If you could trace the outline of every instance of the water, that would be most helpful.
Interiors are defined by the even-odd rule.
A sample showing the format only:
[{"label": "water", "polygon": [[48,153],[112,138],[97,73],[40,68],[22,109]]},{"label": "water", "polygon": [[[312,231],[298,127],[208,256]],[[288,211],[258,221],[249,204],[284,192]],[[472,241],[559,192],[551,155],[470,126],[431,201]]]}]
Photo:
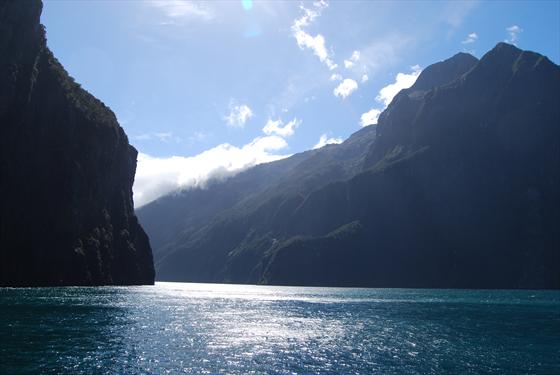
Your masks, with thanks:
[{"label": "water", "polygon": [[560,374],[560,291],[474,291],[375,289],[308,288],[170,283],[159,283],[154,286],[132,287],[0,289],[0,374],[102,374],[259,373],[290,374],[294,373],[467,374]]}]

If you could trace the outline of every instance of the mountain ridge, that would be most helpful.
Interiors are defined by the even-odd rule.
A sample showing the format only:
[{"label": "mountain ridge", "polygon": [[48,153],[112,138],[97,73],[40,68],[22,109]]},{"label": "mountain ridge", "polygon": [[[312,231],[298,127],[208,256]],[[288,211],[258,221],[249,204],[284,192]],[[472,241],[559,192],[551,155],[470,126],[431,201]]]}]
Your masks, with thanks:
[{"label": "mountain ridge", "polygon": [[[500,43],[480,59],[462,53],[427,68],[412,87],[401,91],[379,118],[375,138],[366,140],[361,156],[353,161],[360,165],[346,176],[335,180],[327,176],[323,184],[314,184],[281,198],[263,200],[247,199],[257,206],[257,210],[222,211],[206,225],[168,241],[165,257],[156,259],[160,279],[166,280],[336,286],[501,288],[560,288],[560,240],[554,229],[560,222],[559,177],[560,163],[558,93],[560,69],[543,56]],[[313,158],[306,159],[308,166],[299,170],[302,174],[315,172]],[[328,149],[337,150],[342,146],[333,145]]]}]

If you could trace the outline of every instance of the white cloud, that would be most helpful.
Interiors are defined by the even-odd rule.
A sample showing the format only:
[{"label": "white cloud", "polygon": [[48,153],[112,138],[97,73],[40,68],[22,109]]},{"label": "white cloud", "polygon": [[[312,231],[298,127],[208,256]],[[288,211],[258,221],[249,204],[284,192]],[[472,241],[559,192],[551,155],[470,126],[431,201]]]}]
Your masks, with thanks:
[{"label": "white cloud", "polygon": [[153,133],[146,133],[131,137],[135,140],[141,141],[145,141],[158,140],[162,142],[168,142],[173,139],[173,134],[170,132],[157,132]]},{"label": "white cloud", "polygon": [[325,42],[325,38],[320,34],[313,36],[307,33],[304,29],[308,26],[319,16],[322,10],[329,5],[324,1],[317,1],[313,3],[314,9],[310,9],[300,6],[300,8],[304,14],[299,18],[295,20],[291,28],[294,37],[300,49],[311,49],[318,58],[322,62],[331,70],[335,69],[337,66],[332,60],[326,47]]},{"label": "white cloud", "polygon": [[361,82],[364,83],[368,81],[369,79],[368,75],[367,74],[363,74],[361,78]]},{"label": "white cloud", "polygon": [[343,99],[347,97],[354,91],[358,88],[358,86],[357,82],[351,79],[344,79],[333,91],[334,96],[339,96],[343,98]]},{"label": "white cloud", "polygon": [[507,28],[506,29],[507,33],[509,34],[509,38],[505,40],[507,41],[506,42],[516,45],[518,38],[519,34],[524,31],[523,30],[522,28],[516,25],[514,25]]},{"label": "white cloud", "polygon": [[[166,16],[173,20],[195,19],[210,20],[214,18],[214,13],[199,2],[195,2],[187,0],[173,0],[159,1],[155,0],[146,2],[146,4],[161,11]],[[174,22],[166,22],[170,24]]]},{"label": "white cloud", "polygon": [[133,189],[134,193],[135,206],[140,207],[166,194],[182,189],[197,187],[204,188],[210,179],[217,179],[230,177],[255,165],[281,159],[290,156],[278,154],[278,151],[285,148],[287,144],[283,138],[276,136],[256,137],[252,142],[241,147],[236,147],[226,143],[222,144],[191,157],[174,156],[166,158],[159,158],[141,153],[138,156],[137,172]]},{"label": "white cloud", "polygon": [[354,66],[356,62],[360,59],[360,52],[358,51],[353,51],[352,55],[351,56],[348,60],[344,60],[344,67],[348,69]]},{"label": "white cloud", "polygon": [[349,69],[350,68],[354,66],[354,62],[350,60],[344,60],[344,64],[345,68]]},{"label": "white cloud", "polygon": [[388,106],[396,95],[403,89],[411,87],[415,82],[421,72],[420,66],[416,65],[411,67],[412,73],[398,73],[395,77],[395,81],[381,89],[375,99],[375,100],[383,105],[383,108],[374,108],[362,114],[360,120],[360,126],[366,126],[372,124],[376,124],[379,116],[384,109]]},{"label": "white cloud", "polygon": [[313,148],[313,149],[317,149],[323,147],[328,144],[339,144],[343,142],[343,139],[339,138],[328,138],[327,134],[322,134],[318,142]]},{"label": "white cloud", "polygon": [[275,121],[270,118],[265,125],[262,130],[265,134],[270,135],[274,134],[283,137],[288,137],[294,134],[296,128],[301,124],[301,120],[294,118],[283,126],[283,120],[279,119]]},{"label": "white cloud", "polygon": [[243,128],[247,120],[253,117],[253,113],[251,109],[246,105],[237,105],[232,102],[230,105],[230,114],[224,117],[225,122],[228,126],[233,127]]},{"label": "white cloud", "polygon": [[386,86],[381,89],[376,97],[376,101],[383,103],[385,108],[389,105],[393,98],[403,89],[409,88],[413,85],[421,72],[420,66],[416,65],[412,67],[411,66],[412,72],[408,74],[406,73],[398,73],[395,78],[395,82]]},{"label": "white cloud", "polygon": [[333,81],[340,81],[344,78],[340,75],[341,74],[335,73],[331,75],[330,80]]},{"label": "white cloud", "polygon": [[468,35],[466,39],[461,42],[463,44],[469,44],[473,43],[478,39],[478,35],[477,34],[473,32]]},{"label": "white cloud", "polygon": [[367,112],[366,112],[361,115],[360,124],[363,127],[368,125],[377,124],[378,118],[382,111],[381,109],[372,109]]}]

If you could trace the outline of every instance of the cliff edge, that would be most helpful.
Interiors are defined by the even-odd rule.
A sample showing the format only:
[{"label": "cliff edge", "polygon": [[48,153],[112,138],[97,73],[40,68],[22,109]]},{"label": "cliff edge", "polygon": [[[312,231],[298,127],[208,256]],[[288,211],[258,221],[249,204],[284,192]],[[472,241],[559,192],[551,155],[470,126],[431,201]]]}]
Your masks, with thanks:
[{"label": "cliff edge", "polygon": [[152,253],[147,235],[139,224],[133,210],[132,189],[135,174],[137,152],[129,143],[113,112],[100,101],[83,89],[68,74],[47,47],[44,27],[40,24],[41,0],[0,2],[0,286],[106,285],[154,284]]}]

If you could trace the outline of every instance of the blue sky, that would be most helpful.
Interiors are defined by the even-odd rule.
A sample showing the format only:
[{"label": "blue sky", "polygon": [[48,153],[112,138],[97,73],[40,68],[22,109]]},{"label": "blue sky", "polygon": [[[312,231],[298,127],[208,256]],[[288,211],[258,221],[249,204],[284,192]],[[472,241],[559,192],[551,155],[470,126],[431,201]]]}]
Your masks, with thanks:
[{"label": "blue sky", "polygon": [[140,152],[138,170],[134,191],[137,206],[180,187],[203,186],[209,176],[228,176],[257,163],[273,160],[331,142],[339,142],[376,117],[398,90],[412,84],[422,68],[460,52],[468,52],[479,58],[499,41],[509,41],[522,48],[542,53],[558,64],[560,57],[560,5],[559,1],[463,2],[378,1],[298,2],[246,1],[206,2],[184,1],[64,1],[46,0],[42,20],[47,29],[48,45],[73,77],[85,88],[112,108],[132,143]]}]

